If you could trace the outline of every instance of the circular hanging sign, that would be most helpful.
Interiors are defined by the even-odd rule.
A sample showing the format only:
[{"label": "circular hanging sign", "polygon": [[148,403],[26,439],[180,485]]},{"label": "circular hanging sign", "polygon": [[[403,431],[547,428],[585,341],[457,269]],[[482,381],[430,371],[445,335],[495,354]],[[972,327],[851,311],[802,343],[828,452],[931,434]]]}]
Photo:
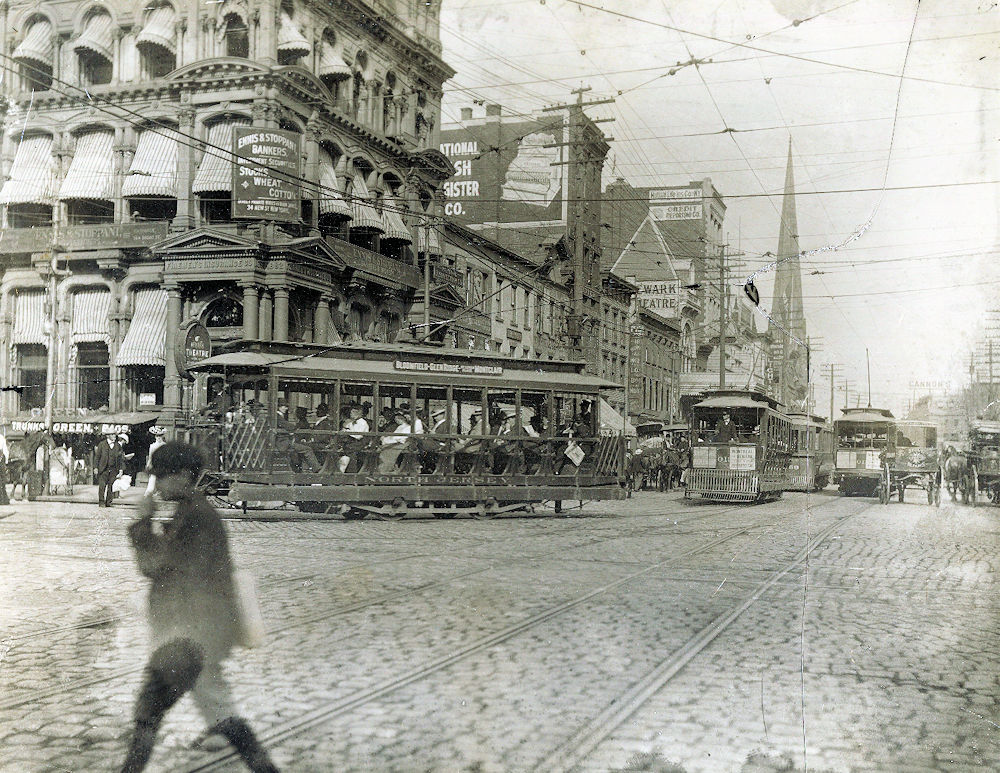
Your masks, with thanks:
[{"label": "circular hanging sign", "polygon": [[182,324],[175,334],[174,357],[175,364],[179,375],[188,380],[194,380],[194,376],[189,370],[192,366],[209,358],[212,353],[211,339],[207,328],[198,321],[192,319]]}]

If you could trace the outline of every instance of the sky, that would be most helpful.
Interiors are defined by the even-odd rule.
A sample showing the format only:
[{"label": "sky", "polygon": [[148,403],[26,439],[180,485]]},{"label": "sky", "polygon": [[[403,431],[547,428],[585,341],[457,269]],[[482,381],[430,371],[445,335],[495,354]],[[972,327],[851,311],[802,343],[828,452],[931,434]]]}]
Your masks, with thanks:
[{"label": "sky", "polygon": [[[802,259],[803,291],[819,413],[829,413],[829,377],[819,378],[823,365],[836,362],[842,380],[851,380],[850,404],[868,404],[866,349],[871,361],[871,403],[901,412],[933,382],[936,390],[968,384],[970,355],[986,309],[1000,308],[998,215],[1000,168],[1000,0],[649,0],[445,0],[440,25],[445,60],[459,72],[445,86],[442,123],[458,122],[461,107],[490,101],[517,115],[569,100],[571,90],[589,85],[586,99],[615,98],[615,102],[587,109],[592,118],[615,118],[601,127],[613,138],[605,182],[620,176],[637,186],[681,185],[708,177],[727,201],[726,240],[741,257],[734,290],[776,250],[789,139],[793,156],[800,249],[811,253]],[[773,271],[757,276],[763,310],[769,309]],[[843,405],[845,393],[838,382],[835,403]]]}]

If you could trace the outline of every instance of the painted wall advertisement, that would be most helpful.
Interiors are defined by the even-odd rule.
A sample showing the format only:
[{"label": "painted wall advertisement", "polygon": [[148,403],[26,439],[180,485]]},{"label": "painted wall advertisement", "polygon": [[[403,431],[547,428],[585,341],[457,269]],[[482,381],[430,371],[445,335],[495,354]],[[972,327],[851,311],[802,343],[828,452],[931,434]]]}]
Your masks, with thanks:
[{"label": "painted wall advertisement", "polygon": [[662,316],[669,319],[678,316],[680,283],[676,281],[667,282],[653,281],[643,281],[637,283],[639,288],[638,301],[641,306]]},{"label": "painted wall advertisement", "polygon": [[299,192],[300,162],[301,154],[298,134],[289,131],[237,126],[234,130],[233,199],[233,218],[296,222],[301,218]]},{"label": "painted wall advertisement", "polygon": [[563,217],[564,183],[564,165],[560,164],[565,148],[552,146],[563,140],[562,118],[509,122],[505,119],[442,131],[439,149],[455,166],[455,176],[443,186],[447,199],[445,215],[465,223],[502,222],[523,222],[559,220]]},{"label": "painted wall advertisement", "polygon": [[649,196],[651,217],[655,220],[660,221],[689,220],[699,220],[703,218],[702,193],[701,188],[675,188],[671,189],[655,189],[650,191]]}]

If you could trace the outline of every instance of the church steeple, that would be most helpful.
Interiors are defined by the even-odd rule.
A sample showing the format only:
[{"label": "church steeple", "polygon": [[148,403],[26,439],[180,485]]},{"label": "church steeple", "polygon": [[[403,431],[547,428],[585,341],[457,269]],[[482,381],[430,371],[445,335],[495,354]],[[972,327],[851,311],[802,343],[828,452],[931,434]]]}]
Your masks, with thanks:
[{"label": "church steeple", "polygon": [[805,348],[807,335],[802,298],[801,272],[794,184],[791,138],[789,138],[788,152],[777,253],[778,265],[776,271],[774,291],[773,318],[781,328],[776,330],[774,355],[777,361],[779,377],[779,399],[788,408],[803,409],[808,395],[807,354]]}]

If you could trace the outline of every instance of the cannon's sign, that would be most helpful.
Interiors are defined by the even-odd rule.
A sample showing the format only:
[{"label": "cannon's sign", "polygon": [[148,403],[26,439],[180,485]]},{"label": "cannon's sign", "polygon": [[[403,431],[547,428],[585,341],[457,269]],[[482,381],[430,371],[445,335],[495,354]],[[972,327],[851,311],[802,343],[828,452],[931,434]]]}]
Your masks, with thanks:
[{"label": "cannon's sign", "polygon": [[249,127],[237,127],[234,131],[234,153],[236,157],[233,172],[233,216],[237,218],[297,222],[301,217],[299,198],[300,155],[299,134],[281,130],[265,130]]}]

